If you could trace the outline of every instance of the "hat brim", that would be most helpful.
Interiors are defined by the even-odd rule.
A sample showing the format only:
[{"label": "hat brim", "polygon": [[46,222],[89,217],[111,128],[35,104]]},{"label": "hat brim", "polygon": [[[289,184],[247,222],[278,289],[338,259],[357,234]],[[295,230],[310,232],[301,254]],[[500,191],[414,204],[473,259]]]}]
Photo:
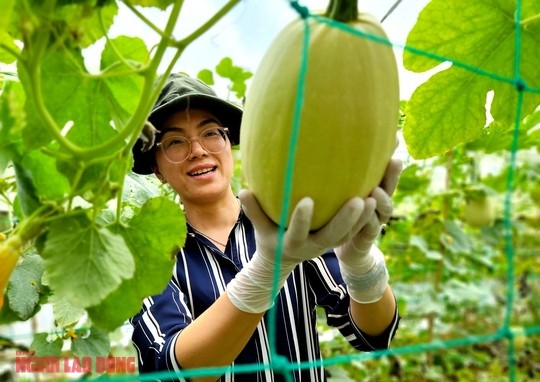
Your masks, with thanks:
[{"label": "hat brim", "polygon": [[[170,117],[175,112],[192,109],[205,109],[212,113],[222,124],[222,126],[227,127],[229,131],[229,137],[233,145],[238,145],[240,142],[240,129],[243,110],[239,106],[214,96],[203,94],[188,94],[177,96],[168,102],[153,110],[148,119],[159,131],[166,119]],[[139,139],[134,146],[132,151],[134,158],[133,172],[144,175],[153,173],[152,167],[155,165],[155,145],[147,151],[142,152],[143,142]],[[156,140],[159,141],[159,132]]]}]

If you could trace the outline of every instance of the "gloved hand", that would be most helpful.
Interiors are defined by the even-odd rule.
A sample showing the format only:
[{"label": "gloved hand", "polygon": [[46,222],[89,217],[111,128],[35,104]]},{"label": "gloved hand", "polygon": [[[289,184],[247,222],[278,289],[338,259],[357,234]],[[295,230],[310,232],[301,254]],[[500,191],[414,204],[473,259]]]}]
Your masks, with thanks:
[{"label": "gloved hand", "polygon": [[[310,233],[310,229],[314,206],[313,199],[307,198],[300,200],[293,211],[289,225],[283,236],[280,264],[276,264],[276,252],[278,241],[278,226],[268,218],[261,208],[253,193],[243,189],[239,195],[244,211],[255,227],[257,249],[252,259],[236,276],[227,286],[227,294],[234,305],[239,309],[246,312],[257,313],[266,311],[273,305],[273,301],[289,275],[299,263],[319,256],[329,249],[351,240],[358,231],[362,225],[366,224],[369,216],[373,215],[374,203],[366,211],[364,201],[360,198],[353,198],[343,205],[330,222],[314,233]],[[274,280],[276,266],[278,266],[278,278]]]},{"label": "gloved hand", "polygon": [[353,238],[334,250],[339,260],[342,276],[348,288],[350,297],[360,303],[372,303],[380,300],[388,284],[388,274],[383,253],[374,245],[383,225],[387,223],[391,216],[393,209],[391,197],[397,185],[402,168],[402,161],[391,158],[380,186],[375,188],[371,194],[366,200],[366,205],[376,203],[375,213],[371,215],[370,219]]}]

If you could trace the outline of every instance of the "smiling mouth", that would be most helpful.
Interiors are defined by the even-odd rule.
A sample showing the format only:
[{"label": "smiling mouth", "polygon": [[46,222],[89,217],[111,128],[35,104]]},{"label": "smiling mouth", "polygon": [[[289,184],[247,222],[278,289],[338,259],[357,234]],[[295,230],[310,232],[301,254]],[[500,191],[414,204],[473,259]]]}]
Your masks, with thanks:
[{"label": "smiling mouth", "polygon": [[214,166],[212,167],[195,171],[188,174],[190,176],[194,177],[206,174],[212,172],[216,170],[216,166]]}]

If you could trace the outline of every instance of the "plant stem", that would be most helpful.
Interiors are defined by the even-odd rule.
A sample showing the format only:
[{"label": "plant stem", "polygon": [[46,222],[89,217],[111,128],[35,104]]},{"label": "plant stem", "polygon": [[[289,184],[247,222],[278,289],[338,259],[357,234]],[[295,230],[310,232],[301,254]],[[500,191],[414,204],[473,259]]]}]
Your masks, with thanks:
[{"label": "plant stem", "polygon": [[127,0],[125,0],[123,1],[126,6],[130,10],[142,21],[155,32],[163,38],[167,37],[167,38],[171,36],[166,36],[161,29],[160,29],[145,16],[134,6]]},{"label": "plant stem", "polygon": [[56,211],[56,207],[51,204],[45,204],[40,207],[36,210],[29,216],[26,218],[21,220],[20,224],[14,229],[14,234],[17,234],[20,238],[23,244],[37,237],[44,231],[45,227],[45,219]]},{"label": "plant stem", "polygon": [[32,97],[38,112],[45,125],[51,134],[58,142],[61,146],[74,155],[76,155],[82,151],[81,148],[75,145],[63,136],[58,126],[46,108],[42,94],[40,71],[39,65],[34,65],[30,64],[29,73]]},{"label": "plant stem", "polygon": [[357,0],[331,0],[327,8],[325,15],[327,17],[334,20],[345,23],[351,22],[357,20],[358,14],[358,7]]},{"label": "plant stem", "polygon": [[182,40],[178,42],[178,47],[185,47],[199,37],[208,30],[216,23],[236,5],[241,0],[229,0],[226,4],[207,21],[201,26],[196,30],[188,36]]},{"label": "plant stem", "polygon": [[154,77],[165,53],[166,48],[171,45],[170,41],[184,1],[175,2],[164,31],[161,35],[163,36],[149,65],[139,72],[145,78],[143,89],[137,109],[127,124],[116,136],[102,144],[88,148],[83,148],[74,144],[61,135],[60,130],[46,108],[42,94],[40,74],[40,63],[47,45],[49,33],[40,33],[37,53],[29,63],[28,69],[34,100],[38,111],[49,131],[58,142],[64,148],[76,158],[86,160],[99,160],[103,155],[107,156],[111,149],[124,145],[126,138],[131,137],[130,143],[134,143],[146,117],[159,94],[169,73],[186,46],[207,30],[226,14],[240,0],[231,0],[202,26],[185,39],[176,44],[179,50],[172,61],[158,86],[154,87]]},{"label": "plant stem", "polygon": [[75,176],[73,177],[72,184],[72,193],[69,197],[69,202],[67,208],[69,212],[72,208],[73,199],[74,199],[76,195],[76,191],[78,187],[84,171],[84,168],[80,167],[78,167]]},{"label": "plant stem", "polygon": [[28,74],[31,90],[30,92],[35,104],[36,108],[44,123],[53,137],[70,153],[75,154],[81,149],[62,136],[60,129],[48,111],[44,103],[44,99],[42,94],[40,70],[42,61],[49,42],[50,32],[47,28],[43,28],[39,33],[35,32],[29,48],[27,61],[22,61]]},{"label": "plant stem", "polygon": [[107,42],[112,49],[114,53],[121,63],[135,71],[137,68],[133,67],[118,50],[115,45],[110,38],[105,27],[103,22],[103,18],[101,9],[99,9],[98,12],[99,24],[105,38]]}]

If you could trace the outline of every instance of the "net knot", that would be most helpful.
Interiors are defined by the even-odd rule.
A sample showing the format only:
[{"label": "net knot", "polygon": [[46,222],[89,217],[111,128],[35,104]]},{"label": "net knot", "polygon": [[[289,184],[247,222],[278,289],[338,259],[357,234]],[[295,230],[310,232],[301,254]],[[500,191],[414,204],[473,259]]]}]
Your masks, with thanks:
[{"label": "net knot", "polygon": [[272,362],[272,369],[274,370],[282,373],[287,371],[289,367],[290,362],[289,361],[285,356],[279,355],[273,355]]},{"label": "net knot", "polygon": [[523,79],[520,78],[516,80],[514,84],[515,87],[518,92],[523,92],[526,88],[527,87]]}]

